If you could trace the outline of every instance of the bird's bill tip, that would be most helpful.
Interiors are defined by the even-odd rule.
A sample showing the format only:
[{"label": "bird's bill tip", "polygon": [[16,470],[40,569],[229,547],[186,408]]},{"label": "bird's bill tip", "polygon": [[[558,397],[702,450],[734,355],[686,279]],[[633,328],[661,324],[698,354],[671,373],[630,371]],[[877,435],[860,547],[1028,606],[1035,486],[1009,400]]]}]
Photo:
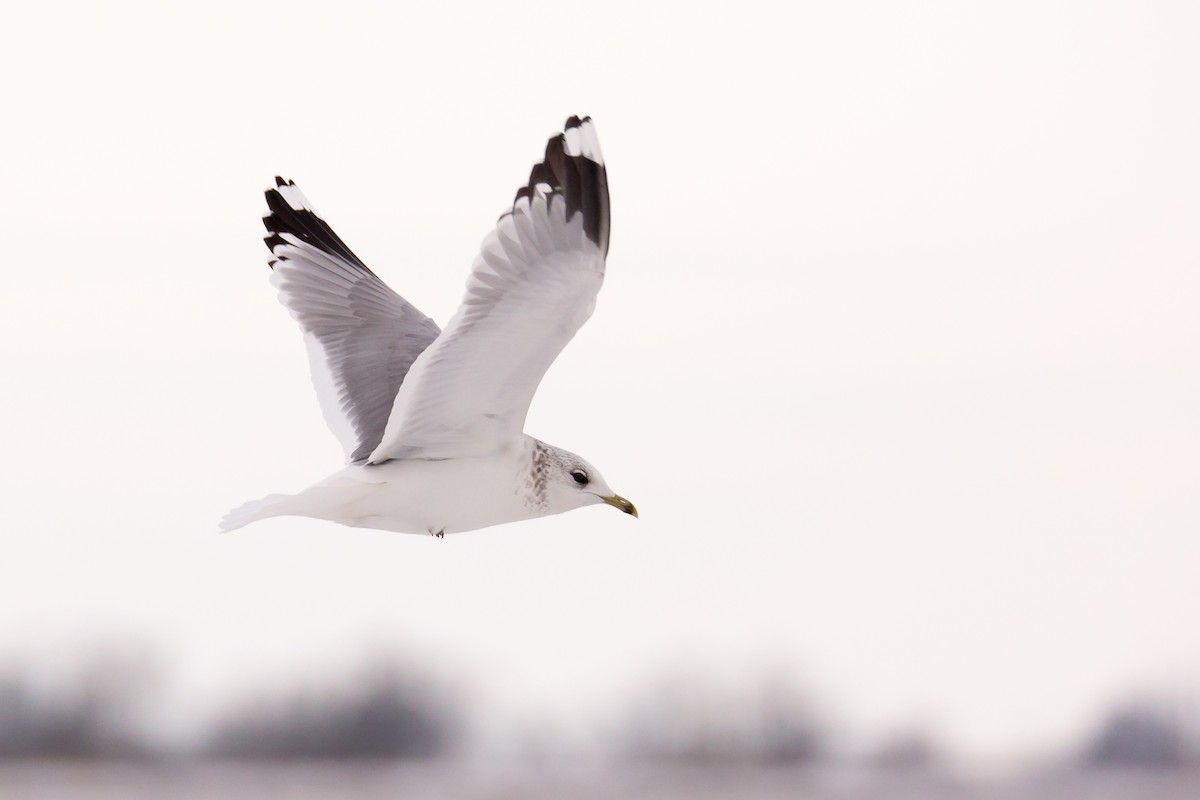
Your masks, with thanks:
[{"label": "bird's bill tip", "polygon": [[602,501],[636,518],[638,517],[638,512],[635,506],[628,500],[618,495],[601,496]]}]

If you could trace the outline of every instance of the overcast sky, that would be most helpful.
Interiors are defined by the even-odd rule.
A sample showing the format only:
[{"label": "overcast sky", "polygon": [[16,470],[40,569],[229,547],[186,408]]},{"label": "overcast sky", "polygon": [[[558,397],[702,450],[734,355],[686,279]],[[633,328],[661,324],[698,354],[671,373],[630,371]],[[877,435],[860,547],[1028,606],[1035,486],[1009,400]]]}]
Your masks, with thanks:
[{"label": "overcast sky", "polygon": [[[115,640],[156,642],[197,704],[270,676],[282,681],[344,667],[370,646],[410,653],[477,687],[477,699],[502,717],[593,718],[645,678],[682,668],[737,681],[765,669],[787,669],[859,731],[924,724],[973,755],[1002,756],[1070,741],[1112,700],[1148,688],[1189,688],[1200,667],[1200,102],[1200,6],[1188,2],[968,3],[669,4],[384,4],[6,4],[0,38],[0,216],[4,249],[0,349],[6,376],[0,428],[0,655],[41,657]],[[568,114],[593,115],[609,168],[614,223],[607,279],[595,314],[545,377],[526,430],[584,455],[642,512],[637,521],[604,507],[437,540],[282,518],[219,537],[215,523],[228,508],[271,491],[295,491],[335,470],[342,453],[319,415],[300,335],[267,282],[261,191],[276,173],[294,179],[349,245],[399,292],[440,323],[454,312],[475,249]]]}]

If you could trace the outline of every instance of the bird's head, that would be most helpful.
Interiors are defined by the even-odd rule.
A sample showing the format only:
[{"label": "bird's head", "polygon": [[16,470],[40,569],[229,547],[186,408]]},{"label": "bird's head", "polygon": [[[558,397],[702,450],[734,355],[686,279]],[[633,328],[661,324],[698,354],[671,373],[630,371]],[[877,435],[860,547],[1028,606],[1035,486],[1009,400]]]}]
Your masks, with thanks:
[{"label": "bird's head", "polygon": [[554,513],[594,504],[605,503],[627,514],[638,517],[637,509],[632,503],[614,492],[597,469],[583,458],[568,451],[538,442],[534,454],[534,478],[544,489],[547,506]]}]

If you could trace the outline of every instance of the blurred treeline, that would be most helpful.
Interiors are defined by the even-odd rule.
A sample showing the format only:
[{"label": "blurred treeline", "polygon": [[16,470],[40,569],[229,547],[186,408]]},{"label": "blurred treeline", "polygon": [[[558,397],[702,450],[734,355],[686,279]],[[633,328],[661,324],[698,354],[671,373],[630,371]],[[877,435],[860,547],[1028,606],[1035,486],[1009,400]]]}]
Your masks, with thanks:
[{"label": "blurred treeline", "polygon": [[453,693],[397,661],[376,657],[365,659],[362,667],[320,682],[272,683],[244,693],[240,701],[216,710],[202,732],[179,741],[163,723],[161,704],[165,695],[161,671],[148,659],[112,653],[81,660],[48,681],[35,670],[10,667],[0,672],[0,759],[140,760],[187,757],[265,760],[308,759],[426,758],[450,754],[457,744],[463,712]]},{"label": "blurred treeline", "polygon": [[[0,760],[96,760],[221,759],[253,760],[326,759],[430,759],[454,757],[469,753],[471,732],[489,722],[471,718],[465,687],[449,685],[401,659],[372,657],[356,669],[317,681],[278,680],[244,693],[241,701],[213,710],[200,733],[182,741],[163,732],[164,675],[151,658],[107,654],[79,659],[48,679],[43,668],[12,666],[0,669]],[[778,672],[727,685],[693,672],[681,672],[644,687],[598,727],[596,754],[628,760],[706,765],[798,765],[840,762],[881,769],[932,769],[952,765],[952,755],[923,730],[907,730],[879,739],[870,747],[847,748],[830,711],[818,708],[787,674]],[[1170,769],[1200,768],[1200,705],[1143,699],[1118,704],[1074,751],[1061,755],[1068,766]],[[541,731],[539,739],[554,739],[555,731]]]}]

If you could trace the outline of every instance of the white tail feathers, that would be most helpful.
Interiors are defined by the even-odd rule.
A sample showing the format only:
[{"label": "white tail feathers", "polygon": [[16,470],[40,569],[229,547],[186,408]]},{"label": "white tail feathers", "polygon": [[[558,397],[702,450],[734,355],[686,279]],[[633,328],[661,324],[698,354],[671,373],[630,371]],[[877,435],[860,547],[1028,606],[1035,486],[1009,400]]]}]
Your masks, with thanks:
[{"label": "white tail feathers", "polygon": [[272,494],[260,499],[247,502],[227,513],[220,523],[219,528],[221,532],[233,531],[253,522],[266,518],[283,515],[290,513],[285,502],[293,499],[293,495],[279,494]]}]

